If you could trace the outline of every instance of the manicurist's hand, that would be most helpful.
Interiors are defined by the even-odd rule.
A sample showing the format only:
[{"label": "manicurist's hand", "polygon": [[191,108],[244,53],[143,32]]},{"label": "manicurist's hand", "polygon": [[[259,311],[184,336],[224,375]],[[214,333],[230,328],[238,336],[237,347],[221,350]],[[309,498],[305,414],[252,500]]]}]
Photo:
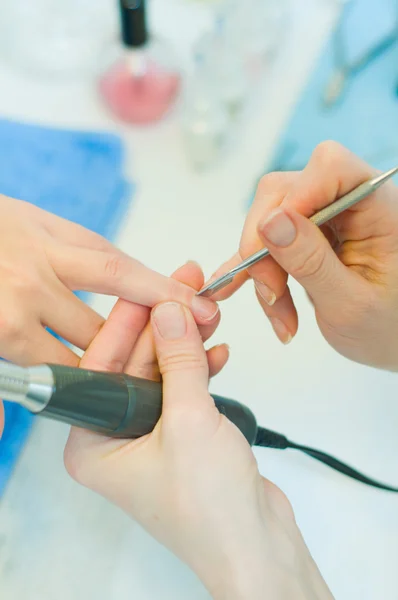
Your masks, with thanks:
[{"label": "manicurist's hand", "polygon": [[165,300],[175,300],[191,308],[199,325],[214,324],[218,321],[218,308],[213,302],[195,297],[194,291],[188,286],[156,273],[120,251],[102,237],[78,225],[57,217],[30,204],[0,195],[0,356],[19,364],[30,364],[48,362],[77,365],[79,358],[68,348],[49,333],[47,327],[73,345],[85,350],[103,325],[103,318],[75,296],[72,292],[78,290],[114,295],[150,308]]},{"label": "manicurist's hand", "polygon": [[298,322],[296,310],[287,285],[288,276],[292,276],[306,289],[314,305],[319,326],[325,338],[339,352],[350,359],[373,366],[394,370],[398,370],[398,188],[390,181],[371,196],[332,220],[320,230],[309,221],[309,217],[376,174],[375,170],[337,143],[329,142],[319,145],[303,172],[271,173],[262,179],[243,231],[238,254],[216,272],[221,274],[254,252],[265,246],[269,248],[271,255],[237,278],[234,283],[214,297],[219,300],[231,296],[249,277],[254,280],[257,297],[280,340],[287,344],[297,332]]},{"label": "manicurist's hand", "polygon": [[[193,569],[216,599],[285,600],[331,599],[330,594],[308,552],[296,525],[290,505],[282,492],[261,476],[251,449],[243,436],[234,425],[218,412],[208,391],[209,376],[218,372],[225,363],[228,355],[224,345],[205,352],[202,340],[212,333],[211,329],[199,331],[188,308],[176,302],[161,303],[152,311],[151,328],[145,327],[146,317],[141,307],[120,301],[81,361],[81,367],[122,371],[143,377],[163,378],[163,414],[153,433],[135,441],[117,441],[77,429],[72,430],[65,453],[66,466],[73,477],[122,508]],[[193,265],[188,265],[176,275],[199,289],[204,279]]]}]

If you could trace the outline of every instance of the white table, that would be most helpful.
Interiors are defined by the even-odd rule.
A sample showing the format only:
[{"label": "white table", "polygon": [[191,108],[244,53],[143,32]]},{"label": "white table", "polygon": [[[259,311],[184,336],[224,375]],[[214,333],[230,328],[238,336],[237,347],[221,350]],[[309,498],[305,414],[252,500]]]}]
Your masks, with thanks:
[{"label": "white table", "polygon": [[[127,130],[108,120],[90,87],[79,84],[40,84],[0,66],[0,114],[58,125],[118,129],[126,141],[129,154],[127,168],[139,185],[132,209],[126,218],[118,242],[121,248],[166,274],[187,259],[197,259],[209,273],[235,250],[244,218],[246,199],[286,122],[335,16],[332,4],[321,0],[294,0],[293,27],[287,45],[270,75],[268,89],[246,130],[239,149],[217,170],[199,178],[185,161],[176,122],[173,118],[148,131]],[[198,600],[209,596],[189,571],[119,511],[70,480],[63,470],[62,453],[68,428],[41,420],[36,425],[0,506],[0,595],[6,600],[150,600]],[[301,442],[329,451],[382,480],[398,482],[398,397],[396,376],[367,369],[345,361],[330,349],[318,333],[310,306],[301,290],[293,286],[302,322],[299,335],[288,349],[276,341],[248,286],[223,306],[223,322],[215,338],[231,343],[231,363],[213,383],[213,389],[250,404],[260,422]],[[261,471],[288,493],[308,545],[337,598],[351,600],[398,599],[396,564],[398,557],[398,514],[396,497],[362,486],[294,453],[257,450]],[[158,1],[159,20],[174,36],[171,3]],[[180,44],[190,43],[191,8],[187,4],[179,19],[187,19],[186,38]],[[111,299],[96,298],[93,306],[105,314],[110,310]]]}]

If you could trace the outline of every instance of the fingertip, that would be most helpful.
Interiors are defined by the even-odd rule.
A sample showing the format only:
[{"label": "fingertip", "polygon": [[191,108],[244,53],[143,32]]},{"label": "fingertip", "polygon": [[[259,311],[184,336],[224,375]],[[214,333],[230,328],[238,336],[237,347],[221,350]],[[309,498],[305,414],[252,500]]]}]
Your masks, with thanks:
[{"label": "fingertip", "polygon": [[184,305],[174,302],[166,302],[158,305],[154,308],[151,315],[151,319],[153,326],[154,336],[156,341],[167,342],[176,341],[185,338],[188,332],[189,316],[189,312]]},{"label": "fingertip", "polygon": [[198,324],[203,325],[213,325],[219,318],[220,310],[217,303],[212,299],[196,295],[192,299],[191,304],[191,308],[192,312]]},{"label": "fingertip", "polygon": [[292,341],[296,335],[298,330],[298,315],[288,286],[287,285],[285,292],[281,298],[271,307],[266,303],[258,293],[258,291],[255,287],[257,298],[265,314],[269,320],[276,335],[281,342],[286,345]]},{"label": "fingertip", "polygon": [[192,288],[197,291],[203,287],[204,281],[204,276],[203,271],[200,265],[195,261],[190,260],[179,268],[172,274],[172,278]]},{"label": "fingertip", "polygon": [[219,374],[226,365],[229,359],[230,355],[230,347],[226,344],[222,344],[214,347],[207,351],[207,356],[209,367],[209,374],[210,378],[214,377]]},{"label": "fingertip", "polygon": [[209,401],[207,392],[209,369],[205,351],[199,331],[192,314],[185,305],[173,303],[164,303],[155,307],[152,314],[152,321],[156,352],[163,383],[163,412],[168,411],[171,407],[188,401],[190,406],[196,403],[200,406]]}]

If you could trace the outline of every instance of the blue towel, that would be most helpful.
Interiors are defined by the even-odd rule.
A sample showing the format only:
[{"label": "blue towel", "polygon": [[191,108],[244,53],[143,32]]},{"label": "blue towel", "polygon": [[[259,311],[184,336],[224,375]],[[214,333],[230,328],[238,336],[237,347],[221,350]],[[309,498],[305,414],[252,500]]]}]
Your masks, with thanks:
[{"label": "blue towel", "polygon": [[[0,193],[28,201],[48,211],[78,223],[110,239],[115,235],[132,195],[133,186],[124,179],[123,172],[124,150],[121,140],[112,134],[50,129],[32,125],[0,120],[0,174]],[[0,496],[3,491],[29,433],[33,418],[27,411],[11,403],[5,403],[6,423],[4,434],[0,442]]]},{"label": "blue towel", "polygon": [[[379,169],[386,170],[398,164],[398,138],[397,134],[398,120],[398,44],[383,54],[365,70],[357,75],[348,85],[342,100],[332,108],[326,110],[322,105],[322,95],[333,71],[333,50],[331,41],[328,41],[306,88],[296,107],[284,133],[275,149],[271,163],[266,166],[265,172],[276,170],[301,170],[308,161],[314,148],[322,141],[332,139],[341,143]],[[356,59],[391,32],[398,17],[397,13],[396,0],[356,0],[346,11],[344,22],[344,37],[350,62]]]}]

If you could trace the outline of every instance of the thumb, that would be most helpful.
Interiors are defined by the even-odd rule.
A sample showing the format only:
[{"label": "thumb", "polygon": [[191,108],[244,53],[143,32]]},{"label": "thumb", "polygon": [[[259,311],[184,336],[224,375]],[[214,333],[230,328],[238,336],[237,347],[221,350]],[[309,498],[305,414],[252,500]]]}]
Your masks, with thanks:
[{"label": "thumb", "polygon": [[343,301],[347,301],[351,294],[352,274],[340,260],[319,228],[306,218],[289,208],[278,208],[270,213],[266,219],[259,225],[259,232],[273,257],[283,268],[288,273],[302,285],[313,299],[315,305],[323,310],[334,309]]},{"label": "thumb", "polygon": [[189,410],[195,406],[200,409],[214,404],[208,392],[208,386],[209,374],[207,357],[200,334],[191,312],[183,305],[169,302],[158,305],[152,313],[152,325],[159,367],[163,380],[163,404],[164,412],[173,408],[178,404],[183,403]]}]

